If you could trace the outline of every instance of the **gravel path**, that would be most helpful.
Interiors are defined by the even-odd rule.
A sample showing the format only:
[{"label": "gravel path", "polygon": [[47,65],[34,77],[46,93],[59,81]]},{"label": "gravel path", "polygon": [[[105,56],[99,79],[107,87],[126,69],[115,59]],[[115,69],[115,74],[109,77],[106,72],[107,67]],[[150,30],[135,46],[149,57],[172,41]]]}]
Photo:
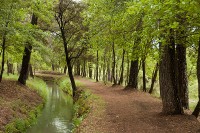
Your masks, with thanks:
[{"label": "gravel path", "polygon": [[184,115],[166,116],[161,114],[162,109],[161,100],[157,99],[146,93],[134,91],[124,91],[123,87],[119,86],[115,87],[107,86],[103,85],[105,84],[93,82],[90,80],[82,78],[78,78],[79,81],[83,83],[85,87],[89,89],[102,100],[104,104],[98,100],[94,104],[92,109],[88,116],[83,122],[77,132],[84,133],[170,133],[175,132],[177,133],[200,132],[200,124],[195,117],[188,115]]}]

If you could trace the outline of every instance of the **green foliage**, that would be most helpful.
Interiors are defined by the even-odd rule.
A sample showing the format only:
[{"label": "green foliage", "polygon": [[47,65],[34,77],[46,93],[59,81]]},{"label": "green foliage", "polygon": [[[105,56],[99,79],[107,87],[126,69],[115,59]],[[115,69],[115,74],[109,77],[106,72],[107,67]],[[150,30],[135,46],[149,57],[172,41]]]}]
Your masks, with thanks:
[{"label": "green foliage", "polygon": [[74,108],[73,124],[73,128],[74,130],[81,124],[82,120],[86,117],[90,110],[91,106],[90,101],[91,103],[92,98],[91,93],[89,90],[78,90],[76,93],[76,97],[74,99],[74,106],[73,110]]},{"label": "green foliage", "polygon": [[59,88],[63,90],[63,91],[71,96],[72,96],[72,91],[71,84],[69,78],[65,77],[60,80],[59,81]]}]

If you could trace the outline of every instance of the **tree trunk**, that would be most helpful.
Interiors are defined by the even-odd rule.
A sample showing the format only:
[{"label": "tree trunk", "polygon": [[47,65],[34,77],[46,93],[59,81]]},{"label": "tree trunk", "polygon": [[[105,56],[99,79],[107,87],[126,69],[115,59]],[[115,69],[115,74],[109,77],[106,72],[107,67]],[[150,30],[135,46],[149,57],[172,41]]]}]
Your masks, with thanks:
[{"label": "tree trunk", "polygon": [[84,59],[83,70],[83,77],[86,77],[86,61]]},{"label": "tree trunk", "polygon": [[103,80],[106,85],[106,78],[107,80],[106,75],[106,49],[105,51],[103,61]]},{"label": "tree trunk", "polygon": [[134,88],[132,89],[137,89],[138,83],[138,60],[134,60],[136,61],[131,61],[130,71],[129,76],[129,80],[128,84],[125,89]]},{"label": "tree trunk", "polygon": [[[18,82],[19,82],[24,85],[26,84],[27,77],[26,79],[28,72],[29,64],[30,60],[32,47],[30,43],[28,41],[27,46],[25,46],[23,57],[22,62],[22,67],[20,73],[20,77],[19,75]],[[38,16],[37,18],[34,13],[32,16],[31,24],[33,25],[37,25]]]},{"label": "tree trunk", "polygon": [[146,92],[146,64],[145,59],[142,60],[142,64],[143,76],[143,91]]},{"label": "tree trunk", "polygon": [[96,57],[97,55],[96,59],[97,57],[96,62],[97,60],[96,65],[96,82],[100,81],[99,80],[98,77],[99,79],[98,75],[99,77],[99,70],[98,72],[99,66],[99,60],[98,49],[96,55],[97,53]]},{"label": "tree trunk", "polygon": [[160,85],[163,108],[162,111],[166,114],[182,114],[183,112],[180,99],[178,95],[177,81],[177,76],[176,67],[177,67],[176,63],[175,48],[175,44],[173,34],[171,29],[170,32],[171,33],[170,40],[170,45],[167,45],[163,46],[163,47],[160,65],[160,73],[159,71],[160,77]]},{"label": "tree trunk", "polygon": [[5,53],[6,45],[5,47],[6,43],[6,34],[3,35],[2,48],[2,58],[1,67],[0,80],[1,83],[3,75],[4,70],[5,58]]},{"label": "tree trunk", "polygon": [[7,61],[7,75],[11,74],[9,73],[13,74],[13,64],[9,62],[9,58]]},{"label": "tree trunk", "polygon": [[120,78],[118,84],[119,85],[121,85],[123,82],[124,68],[124,62],[125,50],[123,49],[122,59],[121,68],[121,73]]},{"label": "tree trunk", "polygon": [[76,71],[76,75],[80,76],[81,75],[81,71],[80,62],[78,59],[77,61],[76,65],[77,63]]},{"label": "tree trunk", "polygon": [[30,77],[34,78],[33,69],[31,64],[29,64],[29,69]]},{"label": "tree trunk", "polygon": [[151,86],[149,91],[150,95],[153,91],[154,86],[157,76],[157,75],[159,68],[159,64],[157,63],[153,72],[152,77]]},{"label": "tree trunk", "polygon": [[115,76],[115,70],[116,64],[115,51],[115,44],[113,39],[112,46],[112,55],[113,53],[112,57],[113,61],[112,66],[112,74],[113,84],[116,85],[117,83]]},{"label": "tree trunk", "polygon": [[100,81],[99,80],[99,51],[97,49],[97,57],[96,70],[96,82]]},{"label": "tree trunk", "polygon": [[107,78],[110,83],[112,80],[111,72],[110,68],[110,64],[108,60],[107,65]]},{"label": "tree trunk", "polygon": [[187,109],[189,109],[189,102],[188,91],[188,87],[187,70],[186,51],[186,47],[184,47],[184,46],[180,44],[179,46],[178,44],[176,48],[177,52],[177,57],[178,73],[178,84],[179,94],[182,106]]},{"label": "tree trunk", "polygon": [[55,71],[55,66],[56,65],[52,64],[52,71]]},{"label": "tree trunk", "polygon": [[193,115],[197,118],[199,116],[200,108],[200,37],[199,40],[199,44],[197,45],[199,45],[198,49],[198,53],[197,66],[197,73],[198,87],[198,98],[199,100],[192,114]]},{"label": "tree trunk", "polygon": [[75,97],[76,91],[77,90],[74,78],[72,70],[71,59],[69,57],[69,53],[68,52],[66,39],[65,34],[65,32],[63,28],[61,28],[62,37],[63,41],[64,48],[66,59],[67,64],[68,68],[68,73],[71,83],[73,93],[73,97]]},{"label": "tree trunk", "polygon": [[65,64],[64,70],[64,74],[66,74],[67,70],[67,66]]},{"label": "tree trunk", "polygon": [[130,67],[130,63],[128,55],[128,52],[127,55],[127,67],[126,80],[126,86],[128,84],[129,78],[129,73]]},{"label": "tree trunk", "polygon": [[21,65],[19,64],[17,64],[17,68],[18,76],[20,73],[21,69]]},{"label": "tree trunk", "polygon": [[89,66],[89,78],[92,79],[92,63],[90,61]]}]

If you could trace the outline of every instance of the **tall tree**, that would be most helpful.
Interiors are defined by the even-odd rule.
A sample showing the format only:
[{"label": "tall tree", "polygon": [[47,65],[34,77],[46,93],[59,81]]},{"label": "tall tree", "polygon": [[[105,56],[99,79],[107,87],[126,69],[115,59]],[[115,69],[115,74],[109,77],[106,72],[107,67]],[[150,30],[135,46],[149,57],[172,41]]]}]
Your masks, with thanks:
[{"label": "tall tree", "polygon": [[[22,61],[22,65],[19,78],[18,79],[18,80],[20,83],[25,85],[26,83],[28,72],[30,60],[31,56],[32,46],[29,41],[28,43],[27,41],[27,45],[25,46],[24,53]],[[38,19],[38,18],[33,12],[31,22],[32,25],[37,25]]]},{"label": "tall tree", "polygon": [[178,94],[177,79],[177,67],[176,58],[175,43],[173,31],[174,30],[170,29],[170,36],[168,40],[169,44],[164,46],[162,46],[162,52],[163,50],[161,57],[159,77],[160,77],[160,85],[161,95],[163,106],[163,112],[166,114],[182,114],[183,112],[183,111],[180,99]]},{"label": "tall tree", "polygon": [[198,46],[199,44],[198,48],[198,52],[197,65],[197,73],[198,87],[198,102],[192,114],[193,115],[196,117],[200,116],[199,115],[200,109],[200,39],[199,37],[199,41]]},{"label": "tall tree", "polygon": [[[83,5],[72,0],[59,0],[58,4],[55,10],[55,18],[56,20],[60,31],[64,49],[66,62],[67,64],[69,77],[70,79],[73,92],[73,96],[75,96],[75,93],[77,89],[74,78],[73,74],[72,65],[72,59],[75,59],[79,57],[85,49],[85,46],[83,45],[87,45],[83,42],[77,42],[81,40],[81,39],[85,30],[85,28],[82,24],[83,19],[81,17],[81,12],[83,9]],[[77,52],[74,51],[76,50]]]}]

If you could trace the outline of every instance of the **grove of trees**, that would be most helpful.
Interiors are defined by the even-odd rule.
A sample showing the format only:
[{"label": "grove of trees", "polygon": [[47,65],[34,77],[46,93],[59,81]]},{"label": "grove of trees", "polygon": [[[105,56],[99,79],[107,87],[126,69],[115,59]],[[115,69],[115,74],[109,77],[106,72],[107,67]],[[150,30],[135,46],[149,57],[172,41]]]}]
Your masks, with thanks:
[{"label": "grove of trees", "polygon": [[[1,38],[0,43],[1,67],[0,80],[1,82],[5,67],[8,74],[18,72],[19,76],[18,80],[21,84],[25,84],[29,75],[33,76],[34,71],[39,70],[49,70],[67,73],[70,79],[74,96],[77,89],[74,78],[74,74],[95,79],[97,82],[101,81],[115,85],[124,85],[126,89],[139,90],[151,93],[157,91],[158,85],[163,107],[163,113],[168,114],[183,114],[185,109],[189,109],[189,86],[193,81],[198,81],[198,101],[200,99],[200,24],[200,9],[200,2],[197,0],[112,0],[84,0],[80,1],[72,0],[32,0],[28,1],[20,0],[0,0],[0,36]],[[200,109],[200,100],[194,109],[193,115],[198,117]]]}]

